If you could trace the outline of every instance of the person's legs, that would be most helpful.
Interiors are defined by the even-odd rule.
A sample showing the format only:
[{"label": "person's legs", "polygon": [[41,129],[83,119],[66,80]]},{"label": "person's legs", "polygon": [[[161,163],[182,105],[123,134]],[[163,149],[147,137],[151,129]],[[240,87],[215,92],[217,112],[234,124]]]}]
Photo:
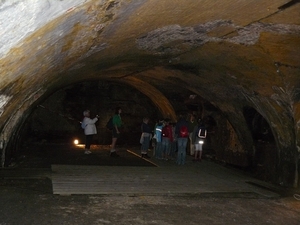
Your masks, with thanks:
[{"label": "person's legs", "polygon": [[203,144],[200,144],[199,149],[199,156],[198,160],[201,161],[202,159],[202,148]]},{"label": "person's legs", "polygon": [[115,128],[113,128],[112,135],[112,143],[111,145],[110,156],[114,157],[118,157],[119,156],[116,152],[116,143],[119,136],[119,134],[117,133]]},{"label": "person's legs", "polygon": [[85,153],[86,154],[90,154],[91,153],[90,149],[90,146],[92,142],[93,135],[86,135],[85,150],[84,154]]},{"label": "person's legs", "polygon": [[170,139],[168,138],[166,138],[166,142],[167,146],[166,147],[166,151],[165,160],[168,160],[170,157],[171,143]]},{"label": "person's legs", "polygon": [[156,147],[155,154],[157,159],[162,159],[162,142],[158,142],[156,143]]},{"label": "person's legs", "polygon": [[142,157],[149,158],[149,156],[147,155],[149,147],[150,141],[150,137],[145,137],[144,136],[143,141],[141,148],[141,151]]},{"label": "person's legs", "polygon": [[157,142],[156,138],[153,138],[151,142],[153,150],[153,157],[156,157],[156,147],[157,149],[156,145],[157,147]]},{"label": "person's legs", "polygon": [[199,156],[198,157],[200,149],[200,144],[196,144],[194,145],[195,147],[195,155],[194,160],[197,160]]},{"label": "person's legs", "polygon": [[182,138],[178,138],[177,141],[178,153],[177,160],[177,164],[180,165],[182,164],[182,160],[183,152],[182,153],[183,149],[183,145]]},{"label": "person's legs", "polygon": [[169,150],[170,145],[169,147],[169,142],[170,142],[169,138],[165,138],[165,136],[162,140],[162,157],[163,159],[167,159],[167,155]]},{"label": "person's legs", "polygon": [[199,151],[199,156],[198,160],[201,161],[202,159],[202,150]]},{"label": "person's legs", "polygon": [[200,150],[195,149],[194,158],[193,160],[196,161],[198,158],[199,153],[198,155],[199,151]]},{"label": "person's legs", "polygon": [[192,139],[193,133],[189,133],[189,144],[190,142],[189,146],[190,150],[190,155],[194,155],[194,145],[192,141]]},{"label": "person's legs", "polygon": [[[141,137],[140,141],[141,147],[141,153],[143,157],[144,151],[144,137]],[[141,142],[141,140],[142,140],[142,141]]]},{"label": "person's legs", "polygon": [[113,137],[112,140],[111,148],[111,152],[114,152],[115,150],[116,143],[117,141],[117,137]]},{"label": "person's legs", "polygon": [[162,149],[161,158],[162,160],[164,158],[165,150],[165,146],[166,146],[165,142],[165,138],[162,138],[162,146],[161,151]]},{"label": "person's legs", "polygon": [[182,159],[181,164],[184,165],[185,164],[186,156],[186,150],[188,139],[186,138],[182,138]]}]

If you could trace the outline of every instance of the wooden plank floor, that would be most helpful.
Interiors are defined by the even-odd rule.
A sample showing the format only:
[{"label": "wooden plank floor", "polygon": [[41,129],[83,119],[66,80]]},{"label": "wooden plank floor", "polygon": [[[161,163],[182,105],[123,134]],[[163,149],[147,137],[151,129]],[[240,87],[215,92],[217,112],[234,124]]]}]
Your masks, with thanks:
[{"label": "wooden plank floor", "polygon": [[[145,192],[160,193],[170,190],[174,190],[174,186],[177,186],[176,190],[178,189],[178,185],[185,186],[182,182],[178,182],[173,178],[174,174],[170,174],[170,171],[163,171],[159,168],[133,167],[126,167],[80,166],[52,165],[53,175],[52,173],[53,193],[56,194],[103,194],[116,193],[120,194],[129,193],[141,193]],[[176,177],[181,180],[185,177],[179,174]],[[159,185],[163,183],[165,185]]]},{"label": "wooden plank floor", "polygon": [[[169,167],[126,167],[95,166],[61,165],[52,165],[52,179],[53,193],[62,195],[79,194],[163,194],[183,194],[210,193],[214,192],[223,193],[246,193],[253,192],[253,187],[245,182],[239,177],[235,177],[228,179],[222,173],[216,174],[205,171],[200,172],[196,169],[179,167],[175,166]],[[236,179],[241,179],[238,183]]]}]

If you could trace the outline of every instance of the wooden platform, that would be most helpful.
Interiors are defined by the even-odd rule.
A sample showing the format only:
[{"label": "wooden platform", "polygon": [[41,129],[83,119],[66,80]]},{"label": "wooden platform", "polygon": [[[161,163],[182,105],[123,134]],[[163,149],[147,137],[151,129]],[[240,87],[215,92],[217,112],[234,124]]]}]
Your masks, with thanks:
[{"label": "wooden platform", "polygon": [[183,174],[178,174],[174,177],[174,172],[154,167],[126,167],[92,166],[80,166],[58,165],[52,165],[53,175],[52,173],[53,194],[108,194],[115,193],[113,194],[146,193],[165,193],[178,191],[181,186],[184,191],[186,185],[182,181],[186,176]]},{"label": "wooden platform", "polygon": [[134,194],[147,195],[170,194],[188,194],[211,193],[258,193],[253,186],[249,185],[239,177],[235,178],[226,179],[222,172],[214,173],[216,172],[209,173],[203,170],[199,172],[199,168],[188,168],[172,166],[170,167],[122,167],[98,166],[52,165],[52,176],[53,194],[67,195],[76,194],[124,194],[129,195]]}]

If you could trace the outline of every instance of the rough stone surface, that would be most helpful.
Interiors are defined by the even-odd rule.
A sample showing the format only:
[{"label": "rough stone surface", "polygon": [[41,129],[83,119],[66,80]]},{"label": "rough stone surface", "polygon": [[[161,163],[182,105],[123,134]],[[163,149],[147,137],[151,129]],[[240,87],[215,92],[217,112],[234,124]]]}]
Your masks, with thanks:
[{"label": "rough stone surface", "polygon": [[[175,178],[177,172],[184,171],[198,171],[202,181],[199,188],[202,192],[192,193],[188,190],[179,190],[179,194],[167,194],[169,181],[157,185],[156,180],[142,190],[137,188],[131,194],[125,193],[115,193],[113,184],[118,184],[117,190],[123,187],[127,192],[131,179],[127,177],[138,175],[133,181],[136,185],[142,176],[145,180],[152,176],[156,177],[154,166],[146,167],[150,163],[130,154],[125,154],[123,146],[119,146],[119,154],[123,157],[116,159],[112,159],[105,154],[109,147],[92,145],[93,154],[84,156],[82,147],[73,147],[69,145],[43,144],[27,146],[23,153],[24,157],[13,167],[0,170],[0,200],[1,204],[0,211],[0,224],[11,225],[78,224],[122,224],[126,225],[133,224],[163,224],[170,225],[195,224],[250,225],[254,224],[289,225],[298,225],[300,218],[300,202],[291,196],[300,191],[295,189],[290,192],[284,191],[281,196],[267,188],[248,184],[247,193],[243,187],[247,186],[244,180],[254,180],[239,171],[209,162],[207,158],[201,163],[193,162],[191,157],[187,157],[185,167],[178,167],[174,161],[150,160],[154,162],[157,161],[162,170],[176,171],[173,178],[168,177],[167,181]],[[58,170],[50,171],[51,163],[61,163],[65,169],[69,163],[73,169],[77,165],[85,165],[89,168],[97,165],[104,171],[107,165],[116,165],[112,168],[114,172],[111,176],[120,177],[115,183],[109,177],[106,186],[113,185],[105,194],[87,194],[61,195],[53,194],[52,182],[57,174]],[[73,175],[65,181],[78,181],[78,174],[86,171],[69,171]],[[86,175],[96,180],[102,180],[103,176],[100,172]],[[139,153],[139,147],[130,148],[133,152]],[[148,191],[160,189],[159,193]],[[183,178],[176,183],[181,182],[185,185]],[[88,183],[86,187],[91,187],[92,183]],[[125,174],[130,170],[132,174]],[[131,165],[130,169],[125,168]],[[186,182],[194,182],[190,180]]]},{"label": "rough stone surface", "polygon": [[268,124],[268,132],[272,133],[278,159],[275,167],[278,178],[277,182],[295,186],[298,184],[299,130],[298,122],[300,118],[299,108],[300,40],[300,27],[299,2],[295,1],[288,4],[285,0],[264,1],[235,1],[231,0],[203,1],[188,0],[184,1],[159,0],[139,1],[126,0],[94,1],[90,0],[62,1],[15,0],[0,2],[0,80],[0,139],[2,155],[2,167],[5,163],[5,158],[18,148],[17,144],[21,134],[21,127],[37,105],[56,91],[71,84],[88,80],[114,81],[131,86],[149,98],[164,117],[168,116],[175,120],[176,111],[184,101],[172,101],[176,93],[180,96],[198,95],[202,102],[197,104],[200,109],[205,101],[212,108],[218,109],[218,113],[204,108],[203,114],[211,117],[223,115],[222,123],[227,120],[231,127],[230,143],[224,140],[219,146],[226,146],[226,154],[223,158],[230,158],[231,162],[237,162],[240,156],[245,161],[251,162],[257,151],[255,144],[258,140],[253,139],[253,131],[250,130],[243,112],[245,108],[253,108]]},{"label": "rough stone surface", "polygon": [[23,191],[14,191],[4,190],[1,199],[2,204],[0,220],[2,224],[12,225],[21,224],[27,225],[62,224],[91,224],[95,225],[106,224],[138,225],[143,224],[162,224],[166,225],[195,224],[211,224],[238,225],[243,224],[247,225],[254,224],[262,225],[266,224],[279,225],[299,225],[299,203],[295,202],[291,199],[272,200],[264,199],[219,198],[211,197],[206,198],[196,197],[148,196],[111,196],[107,197],[103,196],[56,196],[40,193],[29,194]]}]

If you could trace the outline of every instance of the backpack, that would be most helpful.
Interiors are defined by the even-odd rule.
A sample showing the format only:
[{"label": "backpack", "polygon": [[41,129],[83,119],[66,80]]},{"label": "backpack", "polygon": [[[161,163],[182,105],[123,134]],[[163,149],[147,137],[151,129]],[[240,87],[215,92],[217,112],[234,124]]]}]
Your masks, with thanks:
[{"label": "backpack", "polygon": [[166,127],[168,126],[164,126],[162,129],[162,137],[169,137],[170,136],[169,133],[169,129]]},{"label": "backpack", "polygon": [[86,125],[87,126],[84,122],[83,120],[81,123],[81,128],[84,129],[85,129]]},{"label": "backpack", "polygon": [[184,126],[181,126],[179,131],[179,135],[181,138],[185,138],[189,136],[189,134],[187,126],[183,125]]},{"label": "backpack", "polygon": [[113,130],[113,126],[114,128],[113,123],[113,117],[111,117],[108,122],[107,121],[106,128],[109,130]]},{"label": "backpack", "polygon": [[197,131],[197,133],[196,133],[198,137],[202,138],[206,138],[207,130],[204,128],[206,127],[200,126]]}]

